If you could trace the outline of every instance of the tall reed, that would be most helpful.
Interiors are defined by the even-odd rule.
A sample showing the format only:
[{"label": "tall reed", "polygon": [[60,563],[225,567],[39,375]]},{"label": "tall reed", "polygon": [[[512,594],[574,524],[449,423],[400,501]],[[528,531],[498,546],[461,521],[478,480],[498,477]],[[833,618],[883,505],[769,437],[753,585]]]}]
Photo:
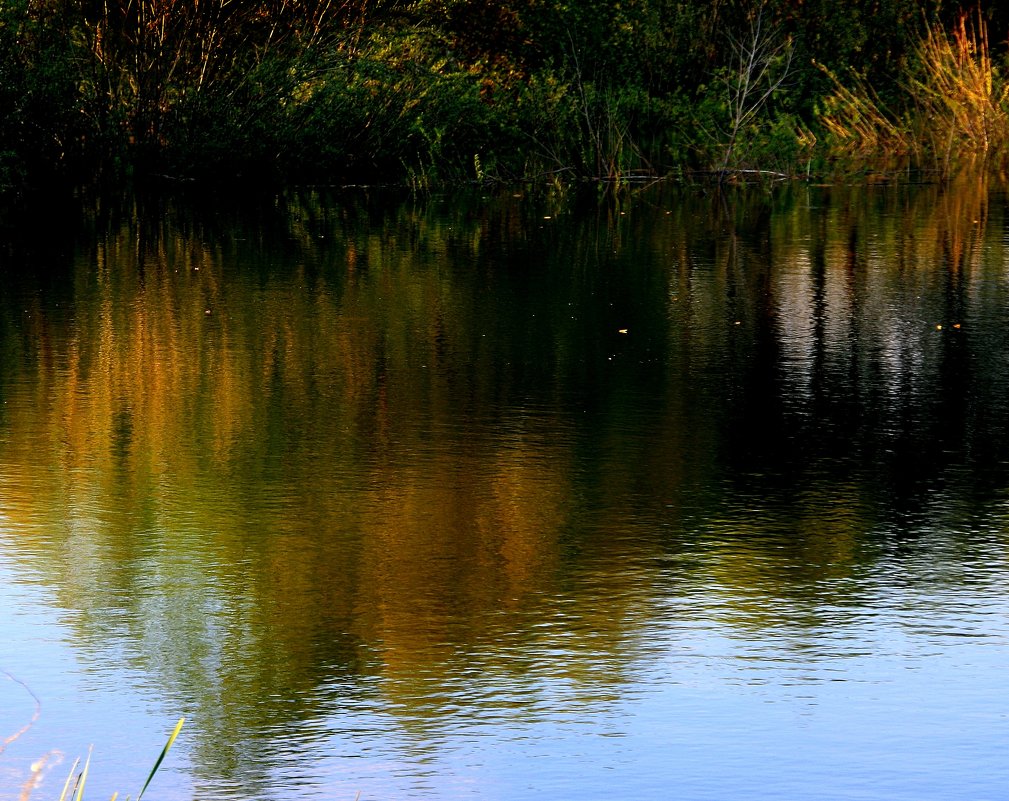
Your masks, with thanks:
[{"label": "tall reed", "polygon": [[895,117],[880,100],[869,84],[860,77],[856,77],[852,87],[845,86],[837,76],[820,63],[816,65],[834,81],[835,90],[825,101],[819,120],[826,130],[829,149],[837,156],[860,158],[883,155],[906,155],[915,148],[905,120]]},{"label": "tall reed", "polygon": [[938,26],[928,26],[914,51],[914,59],[900,85],[904,96],[897,104],[904,111],[896,112],[886,106],[867,83],[858,77],[847,87],[834,74],[821,67],[835,82],[835,91],[826,99],[820,118],[837,156],[912,156],[924,167],[929,159],[946,175],[966,159],[985,160],[1005,153],[1009,145],[1009,83],[992,60],[986,22],[979,13],[975,19],[964,13],[949,34]]},{"label": "tall reed", "polygon": [[964,13],[950,36],[932,26],[916,50],[922,73],[911,82],[910,89],[918,110],[919,138],[929,140],[929,151],[941,156],[947,169],[956,150],[985,157],[1004,150],[1009,140],[1006,103],[1009,85],[992,63],[986,22],[979,14],[974,22]]}]

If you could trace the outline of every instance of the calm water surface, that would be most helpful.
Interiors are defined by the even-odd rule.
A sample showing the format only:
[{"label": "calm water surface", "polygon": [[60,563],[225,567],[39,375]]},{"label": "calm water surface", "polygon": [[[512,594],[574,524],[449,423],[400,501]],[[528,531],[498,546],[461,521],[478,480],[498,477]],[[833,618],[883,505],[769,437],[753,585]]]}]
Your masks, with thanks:
[{"label": "calm water surface", "polygon": [[301,195],[247,200],[138,197],[7,216],[0,232],[0,673],[0,742],[29,722],[39,698],[39,720],[0,753],[0,800],[17,799],[36,759],[59,759],[31,800],[57,798],[72,759],[94,748],[86,798],[137,793],[176,719],[187,716],[183,733],[145,798],[181,801],[380,799],[1005,799],[1009,782],[1009,219],[1006,194],[976,180],[943,188],[789,188],[771,196],[647,190],[611,202],[540,191],[406,200],[379,194]]}]

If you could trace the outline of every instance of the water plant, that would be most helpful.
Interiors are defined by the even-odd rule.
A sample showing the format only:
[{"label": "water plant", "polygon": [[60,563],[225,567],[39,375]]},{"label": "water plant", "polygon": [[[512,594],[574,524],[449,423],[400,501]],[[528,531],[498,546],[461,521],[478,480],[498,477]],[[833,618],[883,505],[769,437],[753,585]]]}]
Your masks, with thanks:
[{"label": "water plant", "polygon": [[[83,801],[85,788],[89,772],[93,747],[90,748],[82,766],[80,756],[73,762],[57,801]],[[31,765],[29,777],[22,786],[18,801],[29,801],[50,767],[54,767],[62,758],[60,752],[53,750],[42,756]],[[17,731],[0,742],[0,753],[32,728],[41,715],[41,702],[28,685],[8,672],[3,671],[4,676],[19,685],[30,695],[34,702],[34,711],[29,721]],[[180,717],[136,797],[126,796],[124,801],[140,801],[178,736],[185,722],[185,717]],[[116,791],[109,801],[117,801],[120,795]]]},{"label": "water plant", "polygon": [[[78,757],[75,761],[65,782],[59,801],[66,801],[71,798],[75,801],[82,801],[87,776],[91,757],[91,749],[80,772],[75,775],[80,761]],[[140,801],[166,756],[179,734],[185,721],[184,717],[180,718],[155,762],[142,787],[136,797],[136,801]],[[116,801],[119,796],[118,792],[113,794],[111,801]],[[124,801],[132,801],[128,795]]]},{"label": "water plant", "polygon": [[781,0],[644,0],[617,4],[600,0],[565,3],[513,0],[489,4],[466,0],[249,0],[109,0],[97,4],[64,0],[12,0],[0,4],[0,194],[36,186],[140,179],[308,183],[406,183],[420,188],[439,182],[557,178],[604,179],[696,173],[720,176],[808,173],[810,159],[910,156],[952,170],[959,153],[988,160],[1007,149],[1007,85],[1003,76],[1009,15],[998,3],[931,0],[852,0],[846,3]]}]

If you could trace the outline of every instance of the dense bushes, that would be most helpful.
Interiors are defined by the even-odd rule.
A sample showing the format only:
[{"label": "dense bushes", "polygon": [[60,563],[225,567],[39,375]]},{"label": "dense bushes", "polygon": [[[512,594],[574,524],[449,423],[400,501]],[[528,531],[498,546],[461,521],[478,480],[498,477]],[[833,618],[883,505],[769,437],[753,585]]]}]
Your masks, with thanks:
[{"label": "dense bushes", "polygon": [[[17,0],[0,4],[0,184],[9,187],[53,178],[76,181],[135,173],[191,178],[366,182],[514,178],[542,174],[603,177],[682,170],[804,169],[811,160],[881,148],[900,149],[919,159],[933,156],[939,145],[917,142],[914,121],[939,109],[954,116],[933,60],[948,42],[998,83],[1009,16],[996,2],[981,3],[964,29],[961,10],[935,0],[644,0],[509,0],[490,4],[473,0],[261,0],[239,3],[222,0]],[[946,137],[943,158],[965,146],[969,132]],[[991,99],[990,123],[1003,119],[1005,94]],[[878,115],[872,131],[859,114]],[[991,135],[986,154],[1002,147]],[[967,39],[944,38],[959,29]]]},{"label": "dense bushes", "polygon": [[40,180],[67,174],[68,168],[81,166],[96,132],[88,119],[81,114],[80,95],[75,64],[79,52],[65,33],[50,17],[29,13],[27,0],[2,4],[0,24],[0,184],[18,184],[30,177]]}]

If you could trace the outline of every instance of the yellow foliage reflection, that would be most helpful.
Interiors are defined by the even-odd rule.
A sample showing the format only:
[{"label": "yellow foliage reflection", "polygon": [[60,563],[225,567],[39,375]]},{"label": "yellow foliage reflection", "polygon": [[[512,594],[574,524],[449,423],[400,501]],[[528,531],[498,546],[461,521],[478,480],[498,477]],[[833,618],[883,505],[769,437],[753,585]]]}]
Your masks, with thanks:
[{"label": "yellow foliage reflection", "polygon": [[[277,200],[277,220],[242,229],[189,220],[181,211],[127,216],[74,258],[72,303],[58,307],[33,290],[3,302],[1,537],[55,589],[60,606],[83,611],[72,623],[83,648],[128,641],[127,659],[157,676],[167,695],[214,711],[201,726],[208,772],[232,770],[215,747],[235,726],[247,731],[320,713],[319,689],[340,676],[366,677],[405,724],[421,728],[451,707],[443,688],[503,675],[516,681],[551,654],[553,676],[601,703],[611,700],[663,617],[670,593],[697,600],[697,618],[739,630],[830,625],[814,613],[797,620],[794,610],[832,601],[826,586],[852,576],[871,555],[872,532],[885,525],[907,471],[932,469],[916,457],[952,418],[971,437],[978,409],[997,402],[1005,371],[973,324],[1009,299],[1000,214],[984,185],[966,182],[915,191],[793,190],[777,200],[680,198],[671,210],[647,197],[618,214],[596,209],[585,215],[553,197],[548,228],[536,203],[512,197],[438,210],[419,203],[390,212],[307,199]],[[953,375],[973,394],[974,406],[945,391]],[[937,393],[945,415],[930,414]]]}]

